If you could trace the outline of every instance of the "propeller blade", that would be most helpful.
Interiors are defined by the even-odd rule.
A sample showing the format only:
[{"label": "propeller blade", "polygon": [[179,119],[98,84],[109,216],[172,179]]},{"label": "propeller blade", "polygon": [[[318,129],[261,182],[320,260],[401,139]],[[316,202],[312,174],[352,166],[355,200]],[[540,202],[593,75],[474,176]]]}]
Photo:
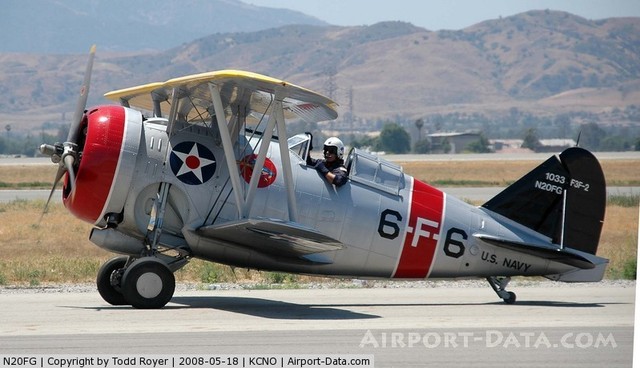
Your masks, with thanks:
[{"label": "propeller blade", "polygon": [[42,213],[38,222],[38,224],[41,222],[44,215],[47,212],[49,204],[51,200],[56,187],[58,183],[64,174],[65,170],[64,166],[59,166],[57,171],[56,174],[54,182],[49,195]]},{"label": "propeller blade", "polygon": [[75,159],[73,155],[69,154],[69,155],[64,156],[64,165],[69,176],[69,183],[71,191],[72,193],[74,188],[75,182],[75,175],[73,169],[73,165],[75,161]]},{"label": "propeller blade", "polygon": [[89,60],[86,67],[83,84],[79,96],[71,125],[68,133],[67,142],[77,143],[78,130],[83,114],[85,110],[89,91],[93,64],[95,55],[96,47],[94,44],[90,50]]},{"label": "propeller blade", "polygon": [[69,182],[71,193],[74,193],[75,177],[73,166],[76,160],[76,155],[80,155],[76,150],[78,147],[78,132],[86,106],[89,90],[93,64],[95,56],[96,47],[94,44],[90,50],[89,59],[85,71],[83,83],[77,103],[72,122],[68,134],[67,141],[63,143],[56,143],[54,146],[45,144],[40,146],[41,153],[51,156],[52,161],[59,164],[55,179],[48,198],[39,221],[39,224],[47,210],[56,187],[66,171],[69,176]]}]

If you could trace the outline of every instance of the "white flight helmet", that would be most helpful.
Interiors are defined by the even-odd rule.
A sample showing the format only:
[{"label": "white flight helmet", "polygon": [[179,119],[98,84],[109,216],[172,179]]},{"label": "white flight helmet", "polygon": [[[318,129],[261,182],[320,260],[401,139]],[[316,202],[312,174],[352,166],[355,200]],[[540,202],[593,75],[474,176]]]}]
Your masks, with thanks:
[{"label": "white flight helmet", "polygon": [[338,159],[342,159],[344,155],[344,153],[345,147],[343,143],[339,138],[335,137],[330,137],[324,142],[324,146],[323,151],[327,151],[329,146],[330,147],[335,147]]}]

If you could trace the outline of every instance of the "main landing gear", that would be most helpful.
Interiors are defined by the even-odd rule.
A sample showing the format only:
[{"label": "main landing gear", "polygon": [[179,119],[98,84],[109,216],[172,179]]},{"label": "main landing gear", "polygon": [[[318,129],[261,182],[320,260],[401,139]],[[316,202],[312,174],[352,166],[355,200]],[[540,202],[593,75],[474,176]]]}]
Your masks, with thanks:
[{"label": "main landing gear", "polygon": [[[161,245],[160,240],[165,211],[171,185],[163,181],[159,186],[158,192],[151,209],[147,233],[144,240],[145,250],[138,256],[121,256],[113,258],[105,263],[100,269],[96,279],[98,291],[105,301],[113,305],[131,305],[136,308],[143,309],[155,309],[164,307],[171,299],[175,290],[175,281],[174,272],[188,263],[190,255],[188,250],[179,246]],[[161,247],[166,251],[161,251]]]},{"label": "main landing gear", "polygon": [[143,309],[156,309],[164,307],[172,298],[175,288],[175,278],[172,271],[167,264],[158,258],[150,256],[136,259],[125,256],[119,256],[108,261],[100,268],[97,278],[97,288],[104,300],[113,305],[131,305],[136,308]]},{"label": "main landing gear", "polygon": [[516,301],[516,294],[513,292],[505,290],[506,287],[510,281],[511,277],[504,277],[492,276],[486,278],[492,288],[496,293],[506,304],[514,304]]}]

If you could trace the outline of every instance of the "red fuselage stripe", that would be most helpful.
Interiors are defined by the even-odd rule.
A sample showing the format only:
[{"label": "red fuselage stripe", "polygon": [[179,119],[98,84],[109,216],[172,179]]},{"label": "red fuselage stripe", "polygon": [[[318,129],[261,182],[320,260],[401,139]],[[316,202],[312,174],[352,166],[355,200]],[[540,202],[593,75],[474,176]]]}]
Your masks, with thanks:
[{"label": "red fuselage stripe", "polygon": [[398,278],[426,278],[429,274],[432,265],[441,231],[444,200],[444,196],[442,192],[418,180],[414,180],[410,212],[406,235],[396,272],[393,277]]}]

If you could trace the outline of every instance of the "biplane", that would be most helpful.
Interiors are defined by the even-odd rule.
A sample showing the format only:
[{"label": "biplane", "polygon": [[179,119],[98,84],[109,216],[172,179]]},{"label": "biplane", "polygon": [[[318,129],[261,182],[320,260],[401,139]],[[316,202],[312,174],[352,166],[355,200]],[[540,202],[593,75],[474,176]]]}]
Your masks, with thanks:
[{"label": "biplane", "polygon": [[596,255],[605,209],[605,179],[596,157],[576,146],[550,158],[480,207],[472,206],[404,173],[402,167],[355,147],[346,154],[347,184],[336,188],[306,164],[313,145],[311,133],[288,134],[291,121],[319,122],[337,118],[337,104],[327,97],[285,81],[245,71],[224,70],[192,75],[106,93],[105,97],[119,103],[85,108],[95,49],[92,49],[75,115],[66,142],[40,146],[59,166],[54,185],[63,178],[62,201],[70,213],[93,225],[89,238],[94,244],[119,255],[106,262],[97,273],[97,289],[105,301],[114,305],[131,305],[136,308],[162,308],[171,300],[175,287],[174,273],[195,258],[237,267],[313,275],[375,279],[484,278],[505,303],[514,303],[517,296],[506,288],[512,276],[540,276],[563,282],[601,281],[608,261]]}]

